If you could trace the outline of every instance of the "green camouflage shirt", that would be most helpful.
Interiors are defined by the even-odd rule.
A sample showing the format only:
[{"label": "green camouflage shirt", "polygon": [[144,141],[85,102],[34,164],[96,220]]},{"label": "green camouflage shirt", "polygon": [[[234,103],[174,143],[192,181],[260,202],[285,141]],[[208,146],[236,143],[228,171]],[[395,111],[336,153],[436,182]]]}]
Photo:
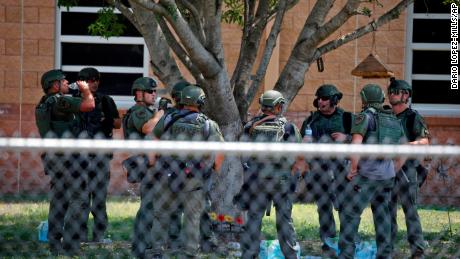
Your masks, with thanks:
[{"label": "green camouflage shirt", "polygon": [[155,112],[146,106],[136,104],[128,110],[127,114],[123,117],[123,125],[124,135],[125,139],[134,138],[145,137],[145,135],[142,131],[142,128],[146,122],[152,118],[155,114]]}]

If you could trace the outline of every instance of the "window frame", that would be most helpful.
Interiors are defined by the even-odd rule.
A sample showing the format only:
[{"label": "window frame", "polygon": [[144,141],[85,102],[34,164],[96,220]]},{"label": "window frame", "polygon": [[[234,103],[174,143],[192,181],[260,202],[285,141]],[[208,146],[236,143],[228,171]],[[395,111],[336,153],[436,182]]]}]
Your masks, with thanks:
[{"label": "window frame", "polygon": [[[450,19],[450,14],[440,13],[414,13],[414,2],[407,7],[406,32],[405,65],[405,72],[404,77],[407,82],[412,85],[412,80],[443,80],[450,81],[450,74],[412,74],[413,58],[413,50],[420,50],[450,51],[450,43],[413,43],[413,19]],[[460,105],[454,104],[437,104],[415,103],[411,106],[423,115],[428,116],[453,116],[460,117]],[[452,91],[458,91],[457,89]]]},{"label": "window frame", "polygon": [[[62,43],[82,43],[105,44],[124,44],[143,45],[143,67],[111,66],[92,66],[102,73],[139,73],[145,76],[149,76],[149,68],[150,56],[145,41],[143,37],[129,37],[125,36],[117,37],[111,37],[108,39],[98,36],[70,35],[61,35],[62,21],[61,14],[65,12],[97,13],[102,7],[72,7],[67,10],[68,8],[56,6],[55,19],[56,17],[55,36],[55,67],[66,71],[79,72],[86,65],[62,65]],[[132,96],[125,96],[111,95],[119,109],[127,109],[135,104],[134,100]],[[115,10],[115,13],[120,14],[119,10]]]}]

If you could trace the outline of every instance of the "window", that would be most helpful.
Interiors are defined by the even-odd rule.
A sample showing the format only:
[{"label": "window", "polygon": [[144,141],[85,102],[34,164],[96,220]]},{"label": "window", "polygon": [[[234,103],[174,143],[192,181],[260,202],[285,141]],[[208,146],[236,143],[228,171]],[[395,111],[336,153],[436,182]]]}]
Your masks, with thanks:
[{"label": "window", "polygon": [[417,1],[409,6],[408,11],[406,45],[406,58],[405,79],[412,84],[414,92],[412,99],[413,107],[425,115],[460,115],[460,90],[456,90],[450,89],[450,5],[446,5],[438,0],[425,0],[423,1]]},{"label": "window", "polygon": [[78,72],[82,67],[91,66],[97,68],[101,74],[101,82],[99,91],[112,96],[117,104],[118,108],[127,108],[134,104],[133,98],[130,93],[132,82],[139,77],[148,75],[149,62],[150,58],[144,40],[140,34],[135,28],[122,14],[118,13],[119,18],[126,26],[124,33],[119,37],[112,37],[107,40],[101,37],[89,35],[87,27],[96,19],[98,10],[104,5],[104,1],[100,0],[79,0],[79,7],[74,7],[67,10],[65,7],[57,8],[56,17],[56,57],[55,64],[66,72],[69,82],[74,82],[77,78]]}]

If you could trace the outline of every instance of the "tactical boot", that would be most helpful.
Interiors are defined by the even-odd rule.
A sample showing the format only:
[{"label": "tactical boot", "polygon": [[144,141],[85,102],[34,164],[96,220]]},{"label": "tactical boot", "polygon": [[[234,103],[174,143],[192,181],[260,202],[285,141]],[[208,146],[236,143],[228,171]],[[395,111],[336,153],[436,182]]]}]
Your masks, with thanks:
[{"label": "tactical boot", "polygon": [[413,253],[412,254],[410,258],[413,259],[423,259],[425,258],[424,253],[424,251],[419,249],[418,249]]},{"label": "tactical boot", "polygon": [[337,258],[337,256],[335,250],[328,246],[328,245],[324,243],[321,247],[322,253],[323,256],[327,258]]}]

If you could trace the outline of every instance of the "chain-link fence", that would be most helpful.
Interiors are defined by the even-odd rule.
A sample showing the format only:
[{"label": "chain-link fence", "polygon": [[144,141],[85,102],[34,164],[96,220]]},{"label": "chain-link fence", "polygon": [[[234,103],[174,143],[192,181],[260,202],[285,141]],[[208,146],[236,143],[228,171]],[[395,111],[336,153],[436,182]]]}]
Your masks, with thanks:
[{"label": "chain-link fence", "polygon": [[[391,255],[395,258],[422,255],[431,258],[458,258],[460,254],[460,181],[459,166],[460,148],[456,146],[422,146],[315,144],[245,143],[96,140],[17,138],[0,138],[0,194],[0,257],[50,257],[62,255],[72,255],[92,257],[128,257],[193,256],[215,258],[244,257],[274,258],[269,257],[283,254],[288,258],[313,256],[334,257],[339,252],[360,258],[371,258],[377,255]],[[378,167],[384,174],[380,178],[361,173],[350,179],[347,175],[350,171],[350,159],[354,154]],[[409,158],[402,168],[393,178],[391,159]],[[224,154],[227,160],[218,174],[213,162],[216,154]],[[298,170],[293,165],[304,162],[306,170]]]}]

